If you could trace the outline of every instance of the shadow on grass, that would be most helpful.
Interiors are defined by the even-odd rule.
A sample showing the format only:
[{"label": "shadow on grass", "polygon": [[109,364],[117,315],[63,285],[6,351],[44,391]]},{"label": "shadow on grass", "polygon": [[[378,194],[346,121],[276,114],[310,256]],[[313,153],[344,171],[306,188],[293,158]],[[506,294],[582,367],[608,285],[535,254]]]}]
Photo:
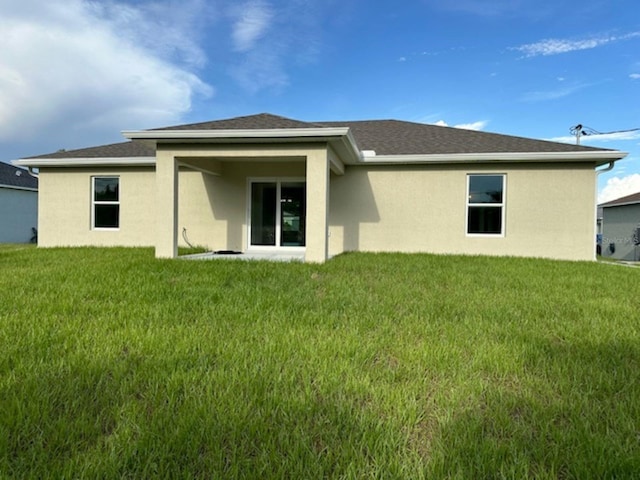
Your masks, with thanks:
[{"label": "shadow on grass", "polygon": [[[0,444],[0,474],[15,478],[306,478],[373,476],[382,469],[399,474],[402,459],[395,455],[402,440],[401,436],[385,429],[378,418],[362,413],[358,407],[334,389],[323,390],[310,384],[297,387],[273,385],[273,375],[255,376],[247,381],[228,382],[223,372],[215,373],[215,363],[207,370],[191,371],[161,362],[142,361],[138,356],[100,365],[79,361],[60,369],[43,370],[0,390],[0,403],[11,408],[3,417],[13,419],[2,426],[4,439]],[[154,381],[140,380],[139,370],[161,372]]]},{"label": "shadow on grass", "polygon": [[525,385],[520,380],[513,383],[508,379],[493,381],[440,431],[435,441],[437,445],[431,467],[436,478],[636,478],[640,468],[640,346],[624,340],[594,344],[567,344],[559,340],[522,337],[526,369]]}]

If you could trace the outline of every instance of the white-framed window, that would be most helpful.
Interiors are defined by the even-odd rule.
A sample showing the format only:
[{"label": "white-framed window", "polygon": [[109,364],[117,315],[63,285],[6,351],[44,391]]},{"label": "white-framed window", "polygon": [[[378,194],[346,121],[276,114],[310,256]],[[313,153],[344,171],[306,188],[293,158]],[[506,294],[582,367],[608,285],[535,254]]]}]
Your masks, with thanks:
[{"label": "white-framed window", "polygon": [[468,174],[467,179],[467,235],[498,236],[505,236],[505,209],[506,175],[502,174]]},{"label": "white-framed window", "polygon": [[119,224],[120,203],[119,196],[119,177],[115,176],[96,176],[92,178],[92,228],[97,229],[119,229]]}]

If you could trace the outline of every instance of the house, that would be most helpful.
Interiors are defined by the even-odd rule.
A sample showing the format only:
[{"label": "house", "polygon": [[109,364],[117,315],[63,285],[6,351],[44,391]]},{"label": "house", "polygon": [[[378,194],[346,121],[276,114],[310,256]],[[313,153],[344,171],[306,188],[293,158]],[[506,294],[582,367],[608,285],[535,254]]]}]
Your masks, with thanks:
[{"label": "house", "polygon": [[30,175],[27,170],[10,165],[6,163],[0,162],[0,243],[29,243],[34,236],[33,229],[37,227],[38,211],[38,180]]},{"label": "house", "polygon": [[624,152],[394,120],[305,122],[268,114],[256,115],[149,130],[123,132],[127,142],[19,159],[15,164],[39,168],[40,190],[39,243],[44,247],[81,245],[126,246],[154,246],[157,258],[175,257],[183,231],[191,242],[215,250],[302,252],[306,261],[321,262],[344,251],[383,251],[526,256],[579,260],[594,260],[596,167],[624,158]]},{"label": "house", "polygon": [[640,192],[599,205],[602,210],[602,222],[603,226],[602,239],[602,254],[616,259],[632,261],[640,261]]}]

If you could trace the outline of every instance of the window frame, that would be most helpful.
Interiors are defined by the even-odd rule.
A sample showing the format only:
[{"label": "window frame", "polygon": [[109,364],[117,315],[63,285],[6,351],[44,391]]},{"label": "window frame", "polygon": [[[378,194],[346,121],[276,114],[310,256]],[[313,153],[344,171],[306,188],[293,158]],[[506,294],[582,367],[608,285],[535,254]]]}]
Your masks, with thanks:
[{"label": "window frame", "polygon": [[[99,231],[116,231],[120,229],[120,188],[121,184],[119,175],[96,175],[91,177],[91,229]],[[102,179],[116,179],[118,187],[118,196],[117,200],[96,200],[96,190],[95,192],[96,180],[101,180]],[[114,227],[110,226],[96,226],[96,206],[100,205],[114,205],[118,207],[117,226]]]},{"label": "window frame", "polygon": [[[306,248],[306,234],[305,237],[305,245],[300,246],[286,245],[280,245],[282,237],[281,208],[282,185],[290,183],[297,184],[297,183],[304,184],[305,192],[307,187],[306,177],[291,177],[267,176],[265,177],[247,177],[246,182],[247,186],[246,191],[246,236],[246,247],[248,251],[276,251],[285,252],[290,251],[295,252],[304,251]],[[252,245],[252,187],[254,183],[276,183],[276,219],[275,238],[279,239],[275,245]],[[305,200],[305,211],[304,213],[306,226],[306,197]]]},{"label": "window frame", "polygon": [[[506,213],[507,179],[507,173],[468,173],[467,176],[465,211],[465,233],[467,237],[496,238],[500,238],[505,237],[506,233],[506,223],[505,225]],[[480,203],[470,203],[471,194],[470,190],[471,182],[471,177],[481,177],[479,176],[490,177],[502,177],[502,195],[501,202],[489,203],[490,202]],[[500,208],[500,232],[496,233],[486,232],[488,233],[477,232],[469,233],[470,209],[473,208]]]}]

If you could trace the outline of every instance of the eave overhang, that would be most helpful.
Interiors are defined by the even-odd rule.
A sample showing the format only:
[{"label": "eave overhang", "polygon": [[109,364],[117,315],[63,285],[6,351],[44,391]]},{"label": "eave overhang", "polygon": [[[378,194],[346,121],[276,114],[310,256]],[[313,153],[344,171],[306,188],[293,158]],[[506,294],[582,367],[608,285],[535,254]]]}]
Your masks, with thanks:
[{"label": "eave overhang", "polygon": [[626,206],[639,205],[640,201],[632,201],[630,202],[618,203],[610,205],[600,205],[597,207],[602,208],[612,208]]},{"label": "eave overhang", "polygon": [[143,141],[154,147],[162,143],[315,143],[326,143],[330,145],[344,164],[356,164],[360,159],[360,153],[354,137],[348,127],[324,127],[318,128],[264,129],[210,130],[178,130],[174,129],[160,130],[122,131],[123,136],[131,140]]},{"label": "eave overhang", "polygon": [[26,187],[16,186],[14,185],[0,184],[0,188],[7,189],[18,190],[25,191],[36,192],[39,190],[36,188]]},{"label": "eave overhang", "polygon": [[627,152],[610,150],[594,151],[548,152],[509,152],[487,153],[463,153],[441,154],[397,155],[376,155],[371,152],[364,152],[360,158],[359,165],[399,165],[422,164],[432,164],[436,165],[447,164],[502,163],[517,163],[582,162],[594,162],[598,166],[627,157]]},{"label": "eave overhang", "polygon": [[113,157],[83,158],[74,157],[70,158],[57,158],[53,159],[44,158],[22,159],[11,162],[17,166],[22,166],[38,168],[49,167],[99,167],[138,166],[155,166],[156,161],[156,157]]}]

